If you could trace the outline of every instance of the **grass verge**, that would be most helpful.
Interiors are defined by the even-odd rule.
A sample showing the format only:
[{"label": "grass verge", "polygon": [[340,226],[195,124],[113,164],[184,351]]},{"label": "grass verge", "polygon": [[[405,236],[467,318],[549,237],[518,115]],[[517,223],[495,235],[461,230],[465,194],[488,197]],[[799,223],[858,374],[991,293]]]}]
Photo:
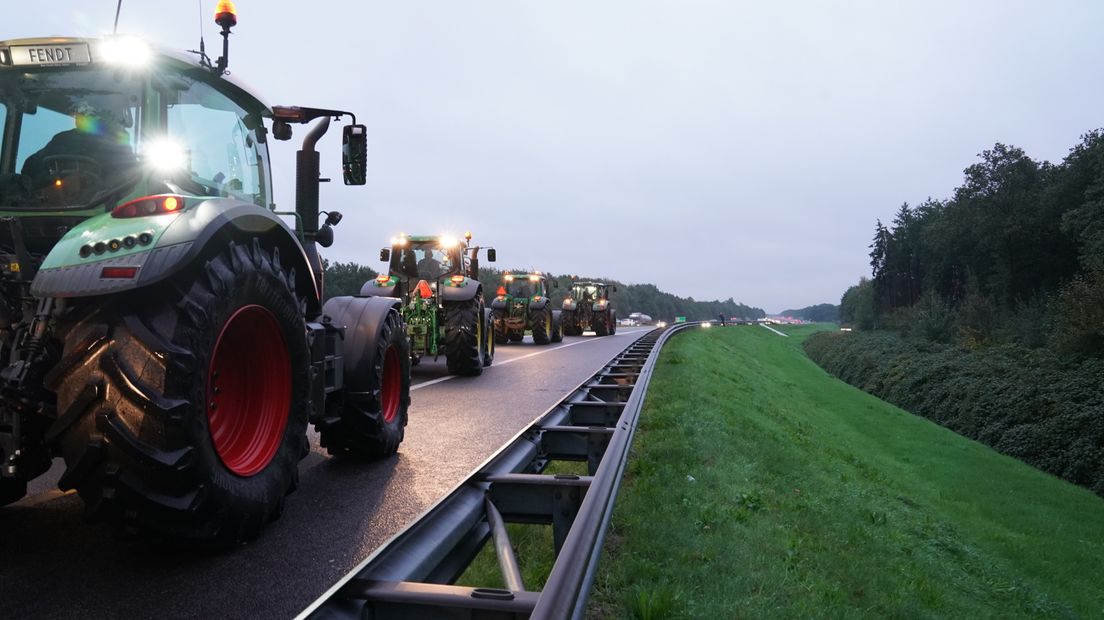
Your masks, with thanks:
[{"label": "grass verge", "polygon": [[803,354],[800,342],[816,328],[788,329],[790,339],[751,326],[695,332],[674,338],[664,351],[651,385],[591,603],[590,616],[622,618],[861,617],[1104,617],[1104,499],[883,402],[828,375]]}]

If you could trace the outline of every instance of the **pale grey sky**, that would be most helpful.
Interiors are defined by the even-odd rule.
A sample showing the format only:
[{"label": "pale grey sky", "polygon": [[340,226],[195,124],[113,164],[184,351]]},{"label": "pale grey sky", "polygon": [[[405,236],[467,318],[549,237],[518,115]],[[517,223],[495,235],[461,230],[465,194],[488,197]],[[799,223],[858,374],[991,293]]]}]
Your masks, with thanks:
[{"label": "pale grey sky", "polygon": [[[486,0],[302,2],[239,0],[240,22],[232,38],[230,69],[271,103],[349,108],[369,130],[369,186],[324,185],[323,203],[346,214],[327,257],[378,266],[376,251],[393,233],[474,232],[476,241],[498,247],[500,264],[655,283],[664,290],[701,299],[731,297],[773,311],[823,302],[837,303],[844,289],[868,272],[866,249],[875,218],[889,219],[901,202],[948,196],[978,152],[998,141],[1019,145],[1035,158],[1058,161],[1086,130],[1104,126],[1104,48],[1099,35],[1104,3],[1094,1],[749,2],[690,0]],[[7,1],[0,39],[47,35],[96,35],[111,31],[115,0],[54,0],[48,4]],[[124,0],[120,29],[174,49],[196,47],[199,17],[196,0]],[[292,143],[274,143],[278,200],[285,209],[293,206],[293,161],[300,134]],[[338,177],[338,131],[322,144],[324,171]],[[202,0],[207,44],[217,46],[212,0]]]}]

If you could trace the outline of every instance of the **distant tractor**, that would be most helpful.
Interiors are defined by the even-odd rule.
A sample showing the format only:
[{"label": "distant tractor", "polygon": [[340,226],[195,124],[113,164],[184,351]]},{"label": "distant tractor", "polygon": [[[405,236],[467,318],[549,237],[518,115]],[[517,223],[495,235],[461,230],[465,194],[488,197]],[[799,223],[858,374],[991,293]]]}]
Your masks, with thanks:
[{"label": "distant tractor", "polygon": [[593,330],[597,336],[615,335],[617,326],[616,313],[609,299],[609,292],[616,292],[616,287],[597,282],[574,282],[570,293],[563,301],[561,318],[562,328],[565,335],[577,336],[588,330]]},{"label": "distant tractor", "polygon": [[[530,330],[535,344],[544,345],[562,341],[563,335],[560,319],[560,312],[553,310],[550,299],[550,283],[546,276],[540,272],[524,273],[514,273],[506,272],[503,277],[504,282],[498,289],[492,304],[494,339],[499,344],[522,341],[526,330]],[[556,283],[552,280],[551,287],[555,287]]]},{"label": "distant tractor", "polygon": [[[380,260],[389,263],[388,271],[363,285],[360,295],[368,297],[397,297],[402,300],[401,311],[410,345],[411,363],[416,366],[425,355],[436,359],[444,353],[449,373],[476,377],[482,373],[483,368],[492,364],[494,355],[494,340],[491,336],[491,311],[484,306],[483,288],[478,279],[478,246],[470,246],[471,234],[467,233],[462,241],[450,236],[415,236],[401,235],[392,239],[391,247],[380,250]],[[491,263],[496,260],[495,248],[486,248],[487,258]]]}]

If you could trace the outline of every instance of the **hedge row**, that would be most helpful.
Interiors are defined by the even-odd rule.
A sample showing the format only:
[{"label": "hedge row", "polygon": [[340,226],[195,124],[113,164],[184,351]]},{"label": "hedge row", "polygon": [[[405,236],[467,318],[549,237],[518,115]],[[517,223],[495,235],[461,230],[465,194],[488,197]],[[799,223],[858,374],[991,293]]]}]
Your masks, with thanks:
[{"label": "hedge row", "polygon": [[803,344],[808,355],[825,370],[854,386],[1027,463],[1104,496],[1104,359],[1073,361],[1047,350],[1008,345],[976,350],[903,338],[897,334],[884,332],[822,332],[811,337]]}]

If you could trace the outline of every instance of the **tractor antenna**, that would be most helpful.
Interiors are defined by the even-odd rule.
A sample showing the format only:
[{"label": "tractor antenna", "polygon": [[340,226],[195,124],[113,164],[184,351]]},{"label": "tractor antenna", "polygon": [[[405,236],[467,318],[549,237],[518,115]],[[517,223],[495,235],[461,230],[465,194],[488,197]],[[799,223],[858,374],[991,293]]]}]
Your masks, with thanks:
[{"label": "tractor antenna", "polygon": [[113,35],[117,34],[118,25],[121,9],[122,0],[118,0],[113,30]]},{"label": "tractor antenna", "polygon": [[197,0],[200,41],[198,50],[187,50],[199,56],[199,65],[208,69],[214,69],[211,61],[205,50],[203,10],[203,4],[202,0]]}]

